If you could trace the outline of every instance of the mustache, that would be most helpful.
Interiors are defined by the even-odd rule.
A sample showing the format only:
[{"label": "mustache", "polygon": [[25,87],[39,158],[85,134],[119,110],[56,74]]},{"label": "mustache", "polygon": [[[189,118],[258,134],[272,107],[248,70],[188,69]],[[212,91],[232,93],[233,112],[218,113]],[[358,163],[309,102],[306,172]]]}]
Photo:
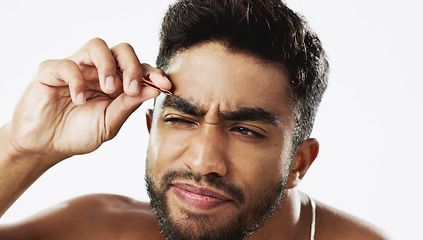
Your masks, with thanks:
[{"label": "mustache", "polygon": [[165,192],[170,188],[173,181],[177,179],[190,180],[198,182],[205,183],[210,186],[222,191],[229,195],[233,199],[238,203],[241,204],[245,203],[245,195],[243,189],[231,183],[227,182],[218,176],[213,174],[209,174],[204,176],[196,175],[189,171],[181,171],[173,170],[165,173],[161,180],[161,187],[165,188]]}]

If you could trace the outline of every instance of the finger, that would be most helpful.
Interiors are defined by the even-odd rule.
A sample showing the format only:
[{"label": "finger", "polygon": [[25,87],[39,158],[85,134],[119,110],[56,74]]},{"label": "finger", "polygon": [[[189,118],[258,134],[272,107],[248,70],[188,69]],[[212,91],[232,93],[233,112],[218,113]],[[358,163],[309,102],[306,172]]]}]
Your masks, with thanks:
[{"label": "finger", "polygon": [[[100,92],[103,92],[102,88],[101,88],[99,79],[98,74],[98,70],[96,67],[86,66],[79,66],[79,68],[86,82],[86,90],[92,90]],[[107,94],[111,97],[114,98],[122,93],[123,91],[122,80],[121,82],[120,77],[118,73],[116,79],[115,84],[116,82],[115,88],[115,92],[111,94]]]},{"label": "finger", "polygon": [[103,39],[96,38],[91,40],[75,54],[69,58],[76,62],[81,66],[94,66],[98,71],[98,79],[101,88],[104,93],[111,94],[115,92],[119,87],[119,78],[116,72],[116,62],[114,57],[111,51]]},{"label": "finger", "polygon": [[136,96],[131,96],[124,93],[118,96],[108,107],[106,111],[106,120],[105,124],[106,132],[103,137],[104,137],[103,141],[107,141],[115,137],[118,132],[123,124],[127,119],[142,103],[148,99],[156,97],[159,95],[159,92],[153,89],[149,88],[145,88]]},{"label": "finger", "polygon": [[76,105],[80,105],[86,102],[85,90],[86,88],[85,81],[77,65],[74,61],[65,59],[63,60],[51,60],[43,62],[40,66],[37,75],[36,80],[46,85],[54,87],[69,86],[69,90],[72,100]]},{"label": "finger", "polygon": [[116,60],[118,67],[122,73],[123,83],[123,88],[124,92],[130,96],[137,96],[140,91],[140,82],[144,74],[144,72],[142,68],[138,58],[132,46],[127,43],[122,43],[112,48],[111,50]]},{"label": "finger", "polygon": [[165,73],[161,70],[153,67],[148,64],[143,63],[142,66],[144,70],[144,75],[146,80],[150,80],[158,87],[165,90],[170,90],[172,87],[172,85],[170,81],[167,77]]}]

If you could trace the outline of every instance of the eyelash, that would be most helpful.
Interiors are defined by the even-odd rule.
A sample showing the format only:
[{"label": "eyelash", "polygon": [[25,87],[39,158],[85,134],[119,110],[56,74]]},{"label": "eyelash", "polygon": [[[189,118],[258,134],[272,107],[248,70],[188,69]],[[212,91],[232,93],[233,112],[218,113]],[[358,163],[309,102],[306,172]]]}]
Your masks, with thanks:
[{"label": "eyelash", "polygon": [[[242,135],[244,137],[254,138],[258,138],[262,139],[266,137],[258,132],[242,126],[238,126],[230,129],[230,131],[236,134]],[[183,118],[173,117],[171,117],[164,120],[166,123],[170,123],[170,124],[182,127],[189,127],[191,128],[197,126],[197,123],[193,121]]]},{"label": "eyelash", "polygon": [[170,123],[174,125],[192,125],[190,126],[198,125],[193,121],[191,121],[187,119],[182,118],[170,117],[172,118],[168,118],[164,120],[166,123]]},{"label": "eyelash", "polygon": [[235,127],[230,130],[236,132],[236,134],[242,134],[243,136],[250,137],[258,138],[263,139],[265,136],[255,131],[248,128],[239,126],[240,127]]}]

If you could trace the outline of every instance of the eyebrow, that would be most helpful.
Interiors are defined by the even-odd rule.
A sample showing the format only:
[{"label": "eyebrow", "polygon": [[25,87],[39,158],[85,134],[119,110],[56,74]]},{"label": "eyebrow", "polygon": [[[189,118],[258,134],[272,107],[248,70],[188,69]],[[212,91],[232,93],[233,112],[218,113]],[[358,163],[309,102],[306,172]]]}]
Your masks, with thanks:
[{"label": "eyebrow", "polygon": [[199,104],[192,103],[192,101],[190,101],[179,96],[174,95],[170,96],[166,96],[166,97],[162,105],[164,107],[168,107],[178,111],[181,112],[191,115],[198,116],[203,116],[207,113],[206,112]]},{"label": "eyebrow", "polygon": [[[226,111],[218,114],[224,119],[236,121],[252,121],[261,122],[273,125],[278,128],[281,124],[278,117],[274,114],[261,108],[257,107],[242,107],[234,111]],[[171,108],[177,111],[185,113],[191,115],[200,117],[206,115],[207,111],[198,104],[197,105],[194,101],[190,101],[179,96],[174,95],[170,96],[166,96],[162,106]]]}]

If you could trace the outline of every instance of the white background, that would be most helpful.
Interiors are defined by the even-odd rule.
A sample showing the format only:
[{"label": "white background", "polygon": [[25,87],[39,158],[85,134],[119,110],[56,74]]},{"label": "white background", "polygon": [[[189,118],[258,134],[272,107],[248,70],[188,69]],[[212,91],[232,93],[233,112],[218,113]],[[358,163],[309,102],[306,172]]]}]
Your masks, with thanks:
[{"label": "white background", "polygon": [[[419,239],[423,222],[422,164],[423,103],[422,96],[423,16],[420,1],[366,0],[349,1],[339,0],[288,0],[288,5],[306,17],[312,27],[319,35],[329,56],[331,66],[330,85],[321,106],[313,134],[321,143],[321,153],[302,183],[301,189],[319,200],[365,219],[387,230],[398,239]],[[171,0],[139,1],[80,1],[27,0],[23,1],[1,1],[0,9],[0,125],[11,119],[14,107],[35,72],[38,64],[44,60],[67,57],[94,36],[104,38],[110,47],[124,41],[131,43],[142,61],[154,65],[158,47],[158,33],[162,16]],[[97,151],[87,155],[74,157],[55,166],[46,173],[13,205],[0,221],[6,223],[17,221],[67,199],[90,193],[113,193],[126,195],[141,200],[148,201],[144,185],[144,162],[148,136],[144,122],[144,112],[149,102],[132,115],[114,140],[105,144]]]}]

